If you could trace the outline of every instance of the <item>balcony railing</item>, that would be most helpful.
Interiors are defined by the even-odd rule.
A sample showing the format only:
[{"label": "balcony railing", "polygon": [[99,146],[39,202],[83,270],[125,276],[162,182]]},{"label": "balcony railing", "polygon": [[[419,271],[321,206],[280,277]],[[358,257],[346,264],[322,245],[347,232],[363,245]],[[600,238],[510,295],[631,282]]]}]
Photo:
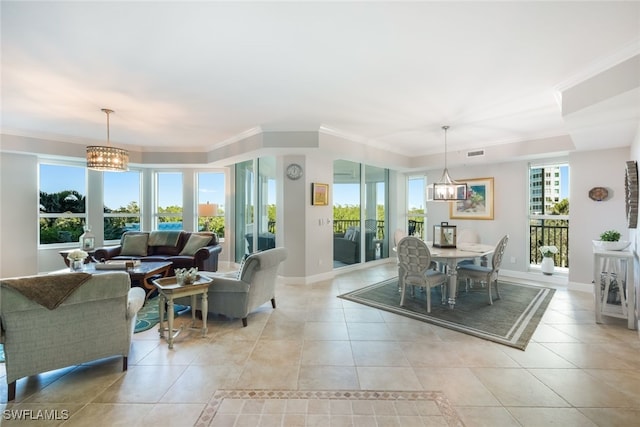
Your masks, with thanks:
[{"label": "balcony railing", "polygon": [[546,218],[544,219],[532,219],[530,223],[530,264],[540,264],[542,259],[542,255],[539,249],[542,246],[556,246],[559,252],[554,255],[554,264],[559,267],[569,268],[569,260],[568,256],[569,248],[569,219],[552,219]]}]

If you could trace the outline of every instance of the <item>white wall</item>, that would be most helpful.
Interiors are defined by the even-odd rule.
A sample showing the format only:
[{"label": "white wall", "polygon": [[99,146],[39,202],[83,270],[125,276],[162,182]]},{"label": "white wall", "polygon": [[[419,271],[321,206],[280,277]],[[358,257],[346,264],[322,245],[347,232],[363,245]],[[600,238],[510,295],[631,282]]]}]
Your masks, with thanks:
[{"label": "white wall", "polygon": [[6,153],[0,153],[0,277],[9,277],[33,274],[38,272],[38,256],[37,245],[39,229],[38,224],[38,214],[39,198],[37,176],[37,156]]},{"label": "white wall", "polygon": [[[570,282],[585,283],[591,283],[592,279],[593,263],[592,240],[598,240],[601,232],[614,228],[622,233],[622,239],[629,240],[629,234],[626,220],[624,179],[626,161],[630,159],[630,153],[629,146],[615,149],[575,152],[570,154],[570,180],[571,184],[570,197],[570,230],[569,234],[570,248],[569,260],[571,268],[569,278]],[[588,191],[594,187],[606,187],[609,192],[609,197],[606,201],[596,202],[588,198]]]}]

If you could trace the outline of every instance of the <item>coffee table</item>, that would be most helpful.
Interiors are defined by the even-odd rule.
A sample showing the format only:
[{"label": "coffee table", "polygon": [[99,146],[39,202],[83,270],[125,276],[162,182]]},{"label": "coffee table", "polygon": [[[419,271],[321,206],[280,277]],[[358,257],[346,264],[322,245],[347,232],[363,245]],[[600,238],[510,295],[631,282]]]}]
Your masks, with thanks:
[{"label": "coffee table", "polygon": [[145,290],[145,301],[157,289],[151,281],[152,279],[167,276],[173,263],[171,262],[142,262],[131,269],[96,269],[95,267],[96,263],[89,263],[84,265],[82,271],[91,274],[97,274],[118,271],[126,271],[129,275],[131,280],[132,286],[137,285],[141,287]]},{"label": "coffee table", "polygon": [[[212,279],[204,276],[200,276],[194,283],[181,285],[177,283],[176,277],[166,277],[153,280],[154,286],[158,289],[159,295],[159,332],[160,338],[165,338],[164,332],[168,331],[167,342],[168,340],[168,348],[172,350],[174,339],[182,330],[182,328],[177,330],[173,329],[174,315],[174,299],[182,297],[191,296],[191,308],[192,315],[191,328],[195,328],[196,320],[196,302],[197,295],[201,295],[202,325],[200,329],[203,337],[205,337],[207,332],[208,292],[209,285],[212,283]],[[167,309],[168,327],[164,328],[165,304]]]}]

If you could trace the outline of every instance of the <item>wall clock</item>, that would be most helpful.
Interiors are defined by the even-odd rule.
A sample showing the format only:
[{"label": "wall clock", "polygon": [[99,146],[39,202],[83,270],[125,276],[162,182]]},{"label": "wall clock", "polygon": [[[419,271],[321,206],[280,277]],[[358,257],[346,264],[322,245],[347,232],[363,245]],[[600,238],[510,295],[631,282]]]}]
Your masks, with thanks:
[{"label": "wall clock", "polygon": [[293,163],[287,166],[286,170],[286,174],[289,179],[296,180],[302,177],[303,173],[303,169],[302,168],[299,164]]},{"label": "wall clock", "polygon": [[637,227],[638,207],[638,178],[637,163],[634,161],[626,161],[625,180],[625,195],[626,213],[628,225],[628,228],[634,229]]}]

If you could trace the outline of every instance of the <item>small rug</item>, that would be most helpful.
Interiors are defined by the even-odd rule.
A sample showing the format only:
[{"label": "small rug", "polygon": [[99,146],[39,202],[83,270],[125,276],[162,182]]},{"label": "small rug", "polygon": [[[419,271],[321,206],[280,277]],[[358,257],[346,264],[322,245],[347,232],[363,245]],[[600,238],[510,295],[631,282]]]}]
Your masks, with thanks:
[{"label": "small rug", "polygon": [[405,299],[405,307],[400,307],[400,293],[398,289],[398,277],[338,296],[348,300],[447,328],[516,348],[524,350],[536,329],[556,290],[546,287],[526,285],[499,281],[501,299],[494,300],[493,306],[488,303],[487,289],[477,286],[467,292],[463,289],[459,291],[455,307],[452,311],[447,304],[440,304],[441,296],[439,288],[432,288],[432,305],[431,314],[426,311],[426,294],[417,288],[415,298],[408,295]]},{"label": "small rug", "polygon": [[217,390],[194,425],[200,427],[224,425],[272,425],[295,426],[316,425],[320,426],[339,425],[365,425],[369,426],[394,425],[413,425],[464,426],[463,422],[444,393],[437,391],[386,391],[364,390]]},{"label": "small rug", "polygon": [[[139,311],[137,315],[137,320],[134,333],[142,332],[150,329],[159,323],[159,316],[158,297],[153,297],[155,298],[148,299]],[[189,312],[191,308],[188,306],[174,304],[174,312],[176,316]]]}]

